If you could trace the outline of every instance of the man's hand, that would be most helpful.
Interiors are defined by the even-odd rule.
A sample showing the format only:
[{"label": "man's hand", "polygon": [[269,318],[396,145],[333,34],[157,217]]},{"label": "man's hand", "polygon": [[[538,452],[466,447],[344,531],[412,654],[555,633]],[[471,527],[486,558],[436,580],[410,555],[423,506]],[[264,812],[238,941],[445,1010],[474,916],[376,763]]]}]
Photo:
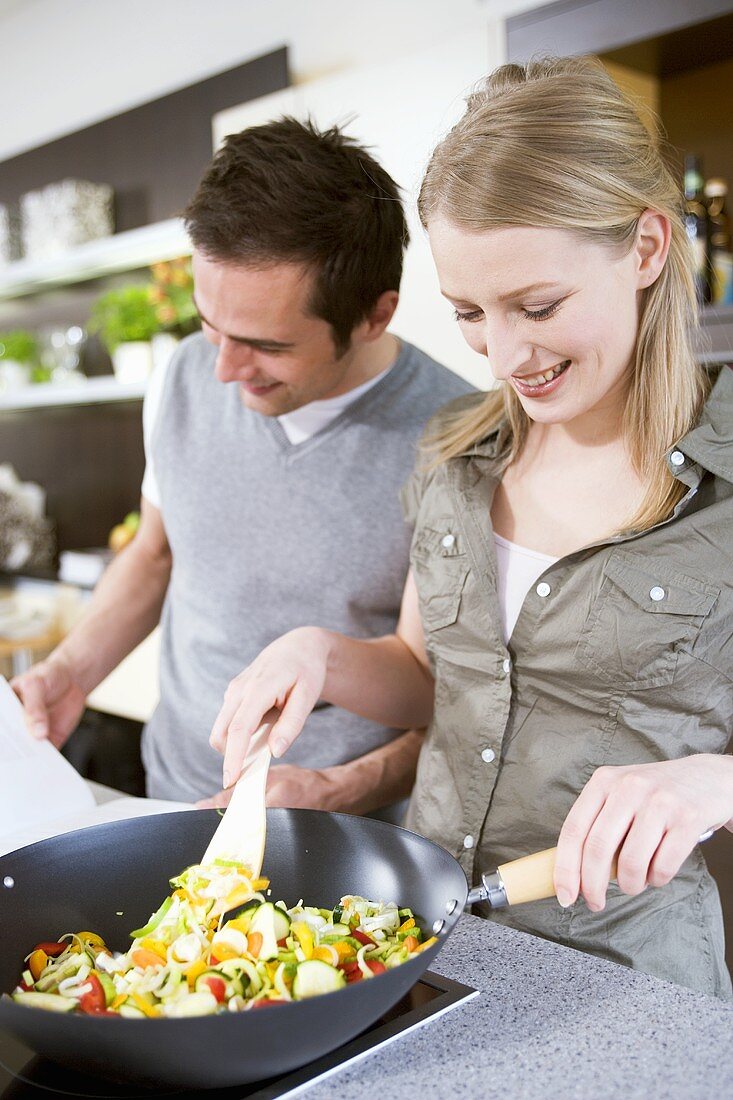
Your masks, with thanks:
[{"label": "man's hand", "polygon": [[723,826],[733,829],[733,757],[702,754],[676,760],[618,767],[601,767],[593,774],[568,814],[559,837],[554,878],[556,893],[561,905],[571,905],[581,893],[592,912],[603,911],[614,857],[618,851],[617,881],[624,894],[639,895],[648,886],[660,887],[670,882],[695,846],[702,832]]},{"label": "man's hand", "polygon": [[[270,768],[267,781],[266,803],[267,807],[307,808],[334,811],[347,811],[348,807],[343,801],[348,798],[347,784],[339,783],[337,775],[339,768],[308,769],[288,764],[283,764]],[[230,801],[234,787],[229,787],[210,798],[196,802],[197,808],[225,808]]]},{"label": "man's hand", "polygon": [[[424,730],[410,730],[387,744],[349,762],[321,769],[308,769],[289,764],[282,764],[269,768],[266,802],[270,807],[308,808],[357,814],[364,814],[407,797],[412,789],[419,754],[424,738]],[[230,787],[196,804],[198,808],[225,808],[230,799],[234,787]]]},{"label": "man's hand", "polygon": [[51,656],[12,680],[10,685],[24,706],[26,723],[31,734],[38,739],[48,738],[58,749],[62,746],[77,726],[85,707],[86,692],[76,680],[72,671],[62,658]]}]

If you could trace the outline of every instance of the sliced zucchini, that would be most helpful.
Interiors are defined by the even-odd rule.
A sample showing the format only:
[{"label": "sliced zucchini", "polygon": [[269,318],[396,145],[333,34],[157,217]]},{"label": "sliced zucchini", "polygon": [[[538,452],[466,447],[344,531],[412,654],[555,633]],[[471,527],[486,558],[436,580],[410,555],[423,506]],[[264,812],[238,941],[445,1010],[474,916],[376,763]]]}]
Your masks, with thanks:
[{"label": "sliced zucchini", "polygon": [[253,910],[257,909],[263,903],[258,899],[252,899],[243,904],[226,911],[226,921],[234,920],[246,914],[251,914]]},{"label": "sliced zucchini", "polygon": [[257,959],[264,961],[277,958],[278,952],[277,939],[281,938],[276,935],[275,915],[276,911],[273,903],[262,903],[255,913],[250,924],[250,933],[259,932],[264,940]]},{"label": "sliced zucchini", "polygon": [[345,986],[346,982],[344,974],[326,962],[319,960],[306,960],[298,965],[293,983],[292,992],[294,999],[300,999],[332,992]]},{"label": "sliced zucchini", "polygon": [[112,979],[109,975],[96,969],[94,972],[104,990],[106,1004],[108,1007],[117,995],[116,988]]},{"label": "sliced zucchini", "polygon": [[281,940],[286,938],[290,933],[291,919],[287,913],[276,905],[273,908],[274,931],[276,940]]},{"label": "sliced zucchini", "polygon": [[170,1017],[186,1017],[215,1014],[218,1008],[218,1002],[212,993],[208,990],[194,992],[169,1006],[166,1013]]},{"label": "sliced zucchini", "polygon": [[145,1019],[146,1017],[144,1012],[128,1001],[120,1005],[117,1011],[121,1017],[132,1019]]},{"label": "sliced zucchini", "polygon": [[13,1000],[20,1004],[44,1009],[60,1013],[67,1013],[72,1011],[79,1005],[76,999],[55,994],[29,991],[19,991],[12,994]]}]

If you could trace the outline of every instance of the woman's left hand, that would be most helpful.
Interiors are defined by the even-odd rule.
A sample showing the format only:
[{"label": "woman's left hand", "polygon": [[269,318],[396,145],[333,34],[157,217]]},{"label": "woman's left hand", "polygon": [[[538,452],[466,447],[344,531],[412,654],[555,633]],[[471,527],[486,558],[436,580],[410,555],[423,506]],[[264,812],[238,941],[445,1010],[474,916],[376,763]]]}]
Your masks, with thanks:
[{"label": "woman's left hand", "polygon": [[670,761],[618,767],[602,766],[591,777],[565,819],[558,842],[554,879],[557,898],[564,907],[572,904],[581,893],[592,912],[604,909],[614,856],[618,853],[617,881],[624,894],[637,895],[648,886],[664,886],[674,877],[704,831],[724,825],[733,831],[733,757],[703,754]]}]

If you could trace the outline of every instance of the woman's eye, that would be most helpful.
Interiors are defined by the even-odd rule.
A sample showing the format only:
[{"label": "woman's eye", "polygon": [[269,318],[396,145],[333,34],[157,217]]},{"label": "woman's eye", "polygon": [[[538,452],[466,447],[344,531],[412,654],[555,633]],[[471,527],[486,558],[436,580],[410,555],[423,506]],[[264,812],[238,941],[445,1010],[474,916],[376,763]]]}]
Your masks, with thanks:
[{"label": "woman's eye", "polygon": [[456,309],[454,312],[454,317],[456,321],[461,322],[465,321],[468,322],[474,322],[480,320],[483,315],[482,310],[477,310],[465,312],[461,312]]},{"label": "woman's eye", "polygon": [[545,320],[553,316],[558,310],[563,300],[561,299],[541,309],[535,311],[526,309],[522,309],[524,314],[527,318],[537,321]]}]

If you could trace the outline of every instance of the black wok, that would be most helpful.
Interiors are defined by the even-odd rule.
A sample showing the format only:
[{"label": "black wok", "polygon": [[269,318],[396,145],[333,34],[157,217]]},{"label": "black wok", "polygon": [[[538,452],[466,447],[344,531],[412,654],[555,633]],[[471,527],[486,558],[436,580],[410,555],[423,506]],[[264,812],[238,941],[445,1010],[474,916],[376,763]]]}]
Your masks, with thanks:
[{"label": "black wok", "polygon": [[[277,809],[267,811],[267,841],[263,871],[271,879],[272,899],[330,907],[348,892],[411,907],[428,936],[435,922],[444,922],[436,944],[400,967],[332,993],[300,1002],[213,1017],[146,1020],[56,1014],[0,998],[0,1025],[46,1058],[95,1074],[144,1084],[212,1088],[249,1082],[289,1071],[323,1055],[357,1035],[400,999],[433,961],[464,908],[468,886],[459,864],[442,848],[412,833],[377,820],[314,811]],[[116,822],[66,834],[0,857],[0,993],[9,993],[19,980],[24,958],[38,941],[53,940],[65,932],[87,930],[99,933],[112,949],[126,950],[130,930],[143,924],[169,891],[168,878],[200,859],[220,819],[215,811],[192,811]]]}]

